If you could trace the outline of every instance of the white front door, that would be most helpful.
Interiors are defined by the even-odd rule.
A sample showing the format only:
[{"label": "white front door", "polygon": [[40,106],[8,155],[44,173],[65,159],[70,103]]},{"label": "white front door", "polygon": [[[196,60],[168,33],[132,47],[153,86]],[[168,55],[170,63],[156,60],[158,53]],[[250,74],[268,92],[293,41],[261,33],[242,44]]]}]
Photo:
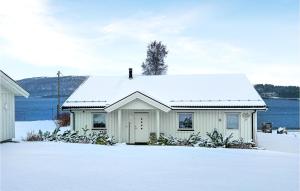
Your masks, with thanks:
[{"label": "white front door", "polygon": [[148,129],[149,127],[148,122],[148,118],[149,114],[147,113],[135,113],[134,115],[134,119],[135,137],[135,142],[148,142],[149,138],[149,134]]}]

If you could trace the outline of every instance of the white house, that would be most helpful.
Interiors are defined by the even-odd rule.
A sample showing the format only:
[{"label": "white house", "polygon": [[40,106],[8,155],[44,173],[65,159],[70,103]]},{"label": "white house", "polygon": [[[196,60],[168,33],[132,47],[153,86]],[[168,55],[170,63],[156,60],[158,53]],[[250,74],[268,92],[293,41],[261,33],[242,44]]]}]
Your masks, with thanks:
[{"label": "white house", "polygon": [[89,77],[65,102],[62,107],[63,110],[71,112],[71,122],[74,130],[80,130],[83,128],[87,128],[97,131],[106,131],[110,136],[114,136],[118,142],[134,143],[147,142],[151,133],[169,135],[180,138],[186,138],[192,133],[200,132],[201,136],[206,136],[206,132],[210,132],[215,128],[225,135],[231,133],[237,138],[241,137],[246,141],[255,140],[257,127],[257,111],[262,110],[266,110],[266,105],[262,99],[247,79],[245,75],[237,74],[191,75],[132,76],[132,71],[129,70],[129,77],[125,76],[115,76]]},{"label": "white house", "polygon": [[0,142],[2,142],[14,138],[15,134],[15,96],[21,96],[28,97],[29,95],[30,94],[23,89],[11,78],[1,70],[0,71],[0,106],[1,106],[0,111]]}]

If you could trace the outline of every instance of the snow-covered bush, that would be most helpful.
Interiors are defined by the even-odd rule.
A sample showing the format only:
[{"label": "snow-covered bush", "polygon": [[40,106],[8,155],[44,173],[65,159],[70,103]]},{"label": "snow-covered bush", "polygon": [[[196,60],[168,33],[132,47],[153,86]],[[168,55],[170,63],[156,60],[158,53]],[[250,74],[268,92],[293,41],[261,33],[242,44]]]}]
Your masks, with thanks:
[{"label": "snow-covered bush", "polygon": [[30,131],[32,132],[28,132],[25,140],[28,141],[43,141],[43,138],[41,134],[40,135],[40,131],[37,135],[34,131]]},{"label": "snow-covered bush", "polygon": [[243,148],[245,149],[252,148],[256,145],[252,142],[246,142],[245,143],[243,139],[236,140],[232,140],[233,136],[232,132],[229,136],[224,137],[221,132],[220,134],[215,128],[212,132],[208,132],[206,133],[208,138],[203,138],[200,136],[200,132],[191,134],[188,138],[185,139],[173,137],[174,136],[168,136],[160,135],[159,139],[156,142],[156,136],[150,134],[150,139],[149,144],[154,145],[167,145],[188,146],[210,147],[217,148],[215,147],[236,148]]},{"label": "snow-covered bush", "polygon": [[164,135],[161,134],[158,140],[157,139],[157,144],[160,145],[175,145],[177,144],[177,140],[176,138],[172,136],[168,136],[168,137]]},{"label": "snow-covered bush", "polygon": [[101,135],[97,137],[95,144],[106,145],[114,145],[116,142],[113,137],[111,138],[106,134],[101,134]]},{"label": "snow-covered bush", "polygon": [[156,133],[150,133],[149,142],[148,143],[149,145],[153,145],[157,144],[158,139],[157,138]]},{"label": "snow-covered bush", "polygon": [[38,134],[33,133],[35,132],[30,132],[28,135],[26,140],[31,141],[58,141],[70,143],[81,143],[100,144],[109,145],[113,145],[117,142],[112,138],[110,138],[107,134],[100,132],[96,132],[88,130],[90,129],[84,128],[82,130],[83,133],[80,134],[78,131],[75,131],[67,130],[62,133],[58,133],[60,132],[60,128],[58,126],[52,133],[48,132],[43,133],[41,130]]},{"label": "snow-covered bush", "polygon": [[232,132],[229,136],[228,136],[224,138],[222,134],[221,133],[216,130],[218,129],[214,129],[211,133],[207,132],[206,135],[207,135],[209,139],[208,142],[208,146],[215,147],[228,147],[231,142],[231,140],[233,136]]},{"label": "snow-covered bush", "polygon": [[200,142],[204,142],[203,141],[200,135],[200,132],[199,132],[195,134],[193,133],[186,139],[178,139],[177,142],[178,142],[177,145],[188,146],[198,146]]},{"label": "snow-covered bush", "polygon": [[228,146],[230,148],[235,148],[246,149],[250,149],[255,147],[255,143],[251,141],[250,142],[246,142],[242,139],[244,138],[241,138],[237,140],[233,140]]},{"label": "snow-covered bush", "polygon": [[201,133],[196,133],[198,134],[192,134],[186,139],[182,139],[171,136],[164,136],[162,133],[159,138],[159,139],[156,140],[156,136],[150,134],[150,139],[149,144],[154,145],[170,145],[187,146],[195,146],[199,144],[202,140],[201,136],[199,134]]}]

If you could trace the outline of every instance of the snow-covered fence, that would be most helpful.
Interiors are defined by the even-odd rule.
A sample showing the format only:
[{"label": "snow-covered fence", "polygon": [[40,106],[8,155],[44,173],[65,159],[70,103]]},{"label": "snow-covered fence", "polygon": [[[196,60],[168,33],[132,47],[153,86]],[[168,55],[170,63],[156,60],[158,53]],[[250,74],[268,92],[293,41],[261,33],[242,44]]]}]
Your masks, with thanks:
[{"label": "snow-covered fence", "polygon": [[266,133],[258,132],[257,135],[257,144],[258,146],[266,149],[269,150],[284,152],[295,153],[300,153],[300,134],[294,133],[292,132],[286,135],[287,134],[276,134],[276,132],[270,133]]}]

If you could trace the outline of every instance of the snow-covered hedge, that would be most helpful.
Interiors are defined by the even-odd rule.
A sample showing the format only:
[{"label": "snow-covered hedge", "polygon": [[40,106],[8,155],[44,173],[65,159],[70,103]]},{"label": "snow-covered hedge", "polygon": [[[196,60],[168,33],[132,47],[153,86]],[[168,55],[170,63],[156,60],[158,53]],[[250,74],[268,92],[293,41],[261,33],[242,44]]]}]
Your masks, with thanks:
[{"label": "snow-covered hedge", "polygon": [[186,139],[177,138],[172,136],[167,136],[161,135],[157,140],[155,135],[154,134],[150,135],[150,139],[149,144],[152,145],[167,145],[188,146],[210,147],[217,148],[215,147],[234,148],[241,148],[245,149],[248,148],[252,148],[256,145],[252,142],[244,142],[243,139],[236,140],[232,140],[233,137],[231,133],[230,135],[225,137],[219,132],[216,129],[211,132],[206,133],[208,138],[203,138],[200,136],[200,132],[196,133],[197,134],[192,134]]},{"label": "snow-covered hedge", "polygon": [[113,137],[109,137],[107,134],[100,132],[91,131],[86,128],[82,129],[83,133],[80,134],[78,131],[75,131],[67,130],[62,133],[60,133],[60,129],[58,126],[51,134],[49,131],[43,132],[41,130],[36,134],[33,132],[28,133],[27,136],[26,141],[58,141],[72,143],[88,143],[93,144],[110,145],[114,145],[116,142]]}]

